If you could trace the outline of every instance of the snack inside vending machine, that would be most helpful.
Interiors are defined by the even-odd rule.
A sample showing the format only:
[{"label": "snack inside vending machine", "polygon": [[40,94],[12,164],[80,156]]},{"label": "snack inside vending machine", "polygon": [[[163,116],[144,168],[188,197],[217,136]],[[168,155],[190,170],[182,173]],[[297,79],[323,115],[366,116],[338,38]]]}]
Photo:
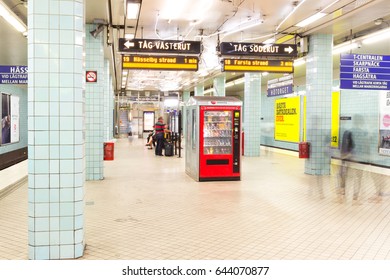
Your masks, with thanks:
[{"label": "snack inside vending machine", "polygon": [[213,97],[197,96],[190,99],[187,104],[186,109],[186,135],[185,139],[186,155],[186,173],[198,181],[229,180],[240,180],[241,160],[241,111],[242,103],[239,99],[232,97]]}]

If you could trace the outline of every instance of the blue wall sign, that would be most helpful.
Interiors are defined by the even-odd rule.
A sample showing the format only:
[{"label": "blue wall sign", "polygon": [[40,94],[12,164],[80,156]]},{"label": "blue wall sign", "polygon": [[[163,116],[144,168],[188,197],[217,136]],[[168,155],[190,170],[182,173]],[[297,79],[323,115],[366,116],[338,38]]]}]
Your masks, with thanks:
[{"label": "blue wall sign", "polygon": [[390,90],[390,56],[362,54],[342,54],[340,57],[340,89],[351,89],[374,90]]},{"label": "blue wall sign", "polygon": [[0,65],[0,84],[27,84],[28,82],[28,67],[26,66],[10,66]]},{"label": "blue wall sign", "polygon": [[290,85],[280,86],[281,87],[268,88],[267,91],[267,97],[279,96],[282,95],[291,94],[295,91],[293,91],[293,86],[291,83]]}]

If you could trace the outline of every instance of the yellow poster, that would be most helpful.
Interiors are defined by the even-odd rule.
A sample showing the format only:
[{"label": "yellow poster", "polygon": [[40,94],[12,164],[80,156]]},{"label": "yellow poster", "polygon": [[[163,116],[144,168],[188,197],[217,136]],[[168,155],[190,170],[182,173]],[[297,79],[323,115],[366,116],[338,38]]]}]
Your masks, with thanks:
[{"label": "yellow poster", "polygon": [[[332,92],[332,98],[331,129],[331,147],[334,148],[338,148],[339,136],[339,128],[340,106],[340,92]],[[303,141],[306,141],[306,96],[304,96],[303,118]]]},{"label": "yellow poster", "polygon": [[338,148],[339,136],[339,126],[340,106],[340,92],[332,92],[332,104],[331,125],[331,147],[334,148]]},{"label": "yellow poster", "polygon": [[293,142],[299,142],[300,138],[300,96],[296,97],[288,98],[283,98],[275,100],[275,140]]}]

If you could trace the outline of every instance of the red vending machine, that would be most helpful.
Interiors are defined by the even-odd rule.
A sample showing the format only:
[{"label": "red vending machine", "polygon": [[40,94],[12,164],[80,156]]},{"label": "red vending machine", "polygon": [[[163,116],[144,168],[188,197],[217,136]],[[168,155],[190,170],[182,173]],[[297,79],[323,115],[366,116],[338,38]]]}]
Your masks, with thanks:
[{"label": "red vending machine", "polygon": [[240,180],[241,154],[241,101],[232,97],[193,97],[190,100],[186,109],[187,117],[186,156],[186,171],[190,176],[199,181],[226,180]]}]

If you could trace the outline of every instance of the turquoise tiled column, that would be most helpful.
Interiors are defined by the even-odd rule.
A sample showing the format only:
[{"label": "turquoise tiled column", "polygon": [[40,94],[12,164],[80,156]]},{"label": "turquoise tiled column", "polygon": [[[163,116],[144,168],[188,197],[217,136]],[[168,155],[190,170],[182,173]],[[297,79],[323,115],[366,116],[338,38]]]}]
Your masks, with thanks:
[{"label": "turquoise tiled column", "polygon": [[28,179],[28,235],[29,259],[39,260],[50,259],[69,259],[81,257],[84,251],[84,185],[85,177],[84,133],[84,69],[83,65],[84,59],[84,0],[42,0],[40,1],[28,1],[28,64],[29,68],[28,99],[28,144],[29,156]]},{"label": "turquoise tiled column", "polygon": [[306,72],[306,79],[307,83],[306,88],[306,138],[310,145],[310,158],[305,160],[305,173],[313,175],[323,175],[330,174],[330,161],[329,150],[331,131],[331,108],[332,86],[332,51],[333,39],[332,35],[319,34],[311,36],[309,40],[310,50],[307,57]]},{"label": "turquoise tiled column", "polygon": [[111,76],[110,74],[109,81],[109,99],[110,97],[109,104],[109,116],[110,120],[109,127],[109,131],[110,139],[114,139],[114,124],[113,126],[114,120],[114,114],[115,98],[112,80],[113,80],[112,74]]},{"label": "turquoise tiled column", "polygon": [[104,32],[102,32],[95,38],[89,33],[97,27],[93,24],[86,24],[86,70],[91,71],[97,71],[97,82],[93,83],[86,83],[86,180],[99,180],[103,179],[103,146],[105,129],[104,128],[104,116],[105,86],[106,82],[105,71],[104,54],[103,50],[104,44]]},{"label": "turquoise tiled column", "polygon": [[244,156],[260,156],[260,150],[261,132],[260,128],[261,124],[261,73],[245,73],[244,98],[244,109],[243,113],[244,117],[243,125],[244,135]]},{"label": "turquoise tiled column", "polygon": [[214,92],[214,96],[226,96],[225,89],[226,77],[224,73],[220,75],[219,76],[214,78],[213,83]]},{"label": "turquoise tiled column", "polygon": [[106,58],[104,62],[105,63],[105,67],[104,71],[105,75],[104,99],[104,141],[109,141],[113,139],[112,134],[110,128],[110,124],[114,123],[113,122],[110,109],[111,109],[110,103],[112,102],[113,98],[112,87],[109,81],[111,81],[111,75],[109,70],[110,64],[109,66],[109,62]]},{"label": "turquoise tiled column", "polygon": [[202,83],[203,84],[199,84],[195,87],[194,94],[196,96],[204,96],[204,84]]},{"label": "turquoise tiled column", "polygon": [[[183,133],[183,135],[186,135],[187,129],[187,121],[186,106],[184,105],[183,107],[182,114]],[[190,98],[190,91],[183,91],[183,103],[186,104],[187,102]]]}]

